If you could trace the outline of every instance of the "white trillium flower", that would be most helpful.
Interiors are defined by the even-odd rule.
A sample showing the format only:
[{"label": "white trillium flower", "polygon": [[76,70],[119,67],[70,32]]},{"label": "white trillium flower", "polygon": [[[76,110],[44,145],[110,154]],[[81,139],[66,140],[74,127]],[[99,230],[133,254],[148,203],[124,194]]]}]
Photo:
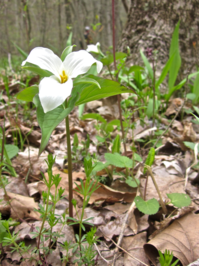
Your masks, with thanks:
[{"label": "white trillium flower", "polygon": [[100,44],[98,41],[95,46],[94,44],[87,45],[87,47],[86,51],[89,52],[100,53]]},{"label": "white trillium flower", "polygon": [[54,109],[63,103],[71,94],[73,86],[73,82],[72,78],[74,78],[81,74],[86,73],[95,62],[97,65],[97,72],[99,73],[103,67],[102,63],[94,58],[94,57],[84,50],[82,50],[68,54],[63,62],[61,60],[58,56],[53,53],[50,49],[41,47],[37,47],[32,50],[25,61],[21,62],[23,67],[26,63],[26,62],[34,64],[45,70],[50,71],[53,75],[49,77],[44,77],[41,81],[39,85],[39,97],[43,108],[45,113],[50,111]]}]

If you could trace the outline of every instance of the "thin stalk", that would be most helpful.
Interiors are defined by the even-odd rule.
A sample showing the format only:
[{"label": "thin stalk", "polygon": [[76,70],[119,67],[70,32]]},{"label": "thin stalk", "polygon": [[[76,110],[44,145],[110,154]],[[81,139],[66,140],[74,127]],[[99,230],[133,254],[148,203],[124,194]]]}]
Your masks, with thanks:
[{"label": "thin stalk", "polygon": [[[112,0],[112,34],[113,50],[114,67],[114,68],[116,72],[116,66],[115,49],[115,11],[114,0]],[[126,154],[126,145],[125,141],[124,130],[122,120],[121,102],[121,96],[119,95],[117,95],[117,99],[119,112],[119,116],[121,128],[123,141],[124,150],[125,156]]]},{"label": "thin stalk", "polygon": [[[73,192],[72,175],[72,165],[71,148],[70,135],[69,122],[69,118],[68,115],[65,119],[66,130],[67,144],[67,151],[68,169],[68,173],[69,191],[69,216],[73,218],[73,204],[72,206]],[[65,102],[65,108],[67,108],[67,99]]]},{"label": "thin stalk", "polygon": [[162,196],[158,186],[156,182],[155,178],[153,174],[150,166],[146,165],[145,166],[147,169],[153,181],[155,187],[160,199],[160,203],[164,213],[167,214],[167,209],[165,204],[162,198]]},{"label": "thin stalk", "polygon": [[153,86],[152,84],[153,92],[153,126],[152,127],[156,126],[155,125],[155,104],[156,106],[155,101],[155,85],[156,81],[155,76],[155,61],[154,63],[155,59],[153,57]]}]

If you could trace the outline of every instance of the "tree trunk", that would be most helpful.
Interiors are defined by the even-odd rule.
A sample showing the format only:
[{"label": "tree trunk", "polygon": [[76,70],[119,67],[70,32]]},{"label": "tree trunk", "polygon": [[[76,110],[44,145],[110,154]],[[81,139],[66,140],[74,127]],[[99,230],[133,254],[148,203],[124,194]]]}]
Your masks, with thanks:
[{"label": "tree trunk", "polygon": [[179,40],[182,60],[181,73],[183,73],[183,77],[190,73],[193,69],[195,65],[199,65],[198,63],[197,52],[199,48],[199,1],[197,0],[131,0],[131,3],[128,15],[128,19],[125,30],[123,32],[122,40],[120,43],[120,50],[126,51],[126,47],[129,46],[131,50],[131,60],[133,64],[141,63],[141,57],[139,51],[140,49],[144,50],[148,47],[158,51],[158,61],[164,64],[168,58],[172,33],[178,21],[180,20]]}]

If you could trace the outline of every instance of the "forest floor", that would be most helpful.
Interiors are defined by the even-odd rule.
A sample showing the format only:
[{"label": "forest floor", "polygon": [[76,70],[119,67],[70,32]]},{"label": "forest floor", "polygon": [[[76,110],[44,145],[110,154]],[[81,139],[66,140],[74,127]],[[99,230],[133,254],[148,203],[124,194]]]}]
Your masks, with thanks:
[{"label": "forest floor", "polygon": [[[65,241],[75,243],[75,236],[78,232],[78,228],[58,223],[53,227],[53,231],[63,233],[56,240],[49,254],[45,254],[44,249],[40,252],[45,260],[39,265],[126,265],[157,265],[158,249],[164,253],[166,249],[173,252],[174,256],[179,259],[182,265],[187,265],[198,259],[199,242],[198,209],[199,200],[198,191],[199,180],[198,173],[198,147],[194,145],[199,141],[199,126],[193,122],[193,117],[187,110],[192,110],[190,104],[179,98],[173,98],[162,112],[156,116],[155,124],[146,117],[141,121],[136,110],[130,120],[134,127],[126,132],[126,143],[127,151],[125,155],[122,142],[121,145],[120,154],[132,157],[131,145],[142,160],[137,160],[132,173],[140,182],[140,190],[135,186],[129,186],[123,177],[126,173],[126,169],[121,167],[111,167],[111,182],[110,175],[104,170],[99,171],[95,174],[103,181],[92,195],[84,212],[84,219],[90,218],[89,223],[96,228],[96,235],[100,241],[94,244],[93,248],[96,252],[93,264],[74,262],[77,256],[69,250],[67,263],[61,260],[67,253],[63,246]],[[19,103],[16,99],[16,94],[22,89],[16,77],[8,83],[6,87],[2,79],[0,86],[1,95],[0,102],[0,123],[5,132],[4,144],[8,145],[13,144],[19,148],[17,155],[12,158],[11,163],[18,177],[11,176],[9,169],[5,164],[2,170],[2,174],[8,181],[6,188],[7,194],[6,198],[3,188],[0,188],[0,203],[1,223],[12,217],[12,222],[19,222],[9,227],[11,233],[17,234],[16,243],[24,242],[26,246],[30,245],[30,250],[22,254],[18,250],[12,251],[12,243],[2,246],[2,236],[0,232],[0,244],[1,250],[0,265],[38,265],[39,256],[36,252],[30,253],[37,247],[38,239],[32,234],[41,228],[42,221],[38,210],[43,202],[42,192],[47,191],[47,187],[43,179],[43,174],[48,179],[46,160],[50,152],[56,157],[53,169],[53,174],[60,174],[61,180],[59,187],[64,188],[63,198],[56,204],[55,215],[62,215],[68,212],[68,177],[66,163],[67,146],[65,124],[61,123],[53,132],[45,151],[38,157],[39,148],[41,139],[41,131],[36,118],[36,109],[30,104]],[[77,184],[86,179],[83,163],[83,159],[88,155],[103,163],[107,160],[105,154],[110,153],[113,141],[117,135],[122,135],[115,125],[108,138],[102,134],[101,122],[90,118],[82,120],[78,116],[77,106],[69,116],[70,122],[70,135],[72,148],[74,152],[74,135],[78,136],[78,147],[73,154],[73,188],[77,188]],[[101,100],[88,103],[85,108],[84,113],[91,113],[98,114],[108,122],[119,118],[117,97],[111,97]],[[153,199],[161,201],[151,176],[152,174],[155,179],[164,202],[167,203],[166,212],[160,207],[157,213],[150,215],[139,211],[134,202],[135,197],[143,194],[146,202]],[[169,202],[168,193],[186,193],[191,199],[191,204],[187,207],[178,208]],[[144,164],[151,146],[158,140],[162,144],[156,148],[155,159],[150,171],[144,171]],[[81,215],[83,201],[81,194],[74,190],[74,197],[78,204],[73,210],[75,218]],[[44,234],[41,242],[44,247],[49,245],[49,238]],[[29,85],[39,81],[36,75],[29,81]],[[51,187],[51,193],[55,196],[55,188]],[[128,95],[123,94],[121,99],[128,98]],[[44,229],[48,228],[49,224],[45,222]],[[89,231],[91,226],[87,226],[84,230]]]}]

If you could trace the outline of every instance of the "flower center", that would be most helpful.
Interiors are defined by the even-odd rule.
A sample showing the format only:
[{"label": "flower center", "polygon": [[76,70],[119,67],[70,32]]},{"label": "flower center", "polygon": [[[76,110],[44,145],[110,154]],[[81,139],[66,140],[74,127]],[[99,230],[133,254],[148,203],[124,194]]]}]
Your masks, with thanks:
[{"label": "flower center", "polygon": [[62,71],[62,75],[60,75],[61,81],[61,83],[65,83],[68,79],[68,77],[64,70]]}]

